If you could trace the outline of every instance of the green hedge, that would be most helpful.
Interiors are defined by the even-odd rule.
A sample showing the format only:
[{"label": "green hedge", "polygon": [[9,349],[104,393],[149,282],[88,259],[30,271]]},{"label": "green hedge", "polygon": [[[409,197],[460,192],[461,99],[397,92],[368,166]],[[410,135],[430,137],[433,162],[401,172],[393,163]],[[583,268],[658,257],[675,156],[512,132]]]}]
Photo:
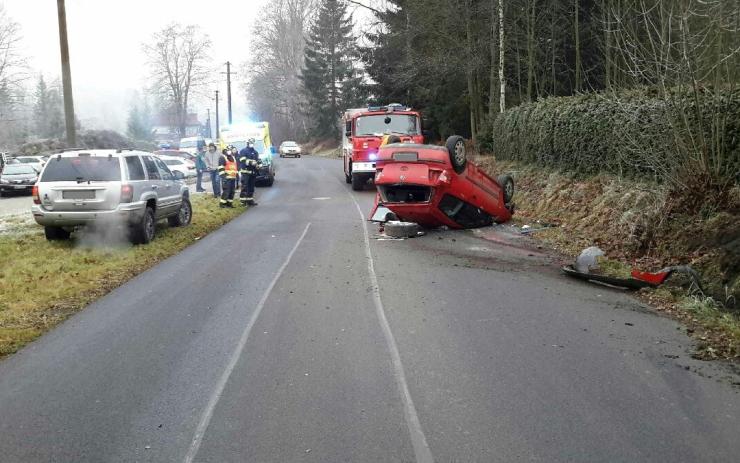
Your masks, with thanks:
[{"label": "green hedge", "polygon": [[674,91],[664,97],[650,89],[638,89],[616,95],[596,93],[569,97],[550,98],[512,108],[501,114],[487,128],[481,139],[482,150],[491,151],[500,159],[509,159],[564,169],[582,174],[606,172],[629,176],[651,177],[661,181],[671,181],[692,170],[701,169],[715,177],[737,179],[740,174],[740,91],[702,89],[695,93],[690,91]]}]

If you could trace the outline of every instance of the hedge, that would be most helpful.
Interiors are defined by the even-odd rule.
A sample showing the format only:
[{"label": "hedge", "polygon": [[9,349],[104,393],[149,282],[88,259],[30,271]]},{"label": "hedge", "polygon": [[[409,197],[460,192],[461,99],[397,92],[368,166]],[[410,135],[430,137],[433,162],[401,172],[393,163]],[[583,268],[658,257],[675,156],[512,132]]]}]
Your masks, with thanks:
[{"label": "hedge", "polygon": [[580,174],[593,174],[605,172],[628,176],[651,177],[659,181],[672,181],[689,171],[700,169],[716,178],[738,178],[740,174],[740,91],[701,89],[697,92],[676,90],[665,96],[660,96],[656,90],[642,88],[615,95],[600,93],[550,98],[518,106],[498,115],[481,139],[481,150],[491,150],[497,158],[515,160],[567,170]]}]

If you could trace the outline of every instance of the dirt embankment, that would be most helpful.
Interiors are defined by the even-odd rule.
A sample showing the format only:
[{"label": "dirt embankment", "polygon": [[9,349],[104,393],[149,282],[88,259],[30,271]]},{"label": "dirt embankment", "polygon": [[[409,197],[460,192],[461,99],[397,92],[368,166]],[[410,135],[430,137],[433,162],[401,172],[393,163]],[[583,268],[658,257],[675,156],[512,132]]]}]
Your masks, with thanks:
[{"label": "dirt embankment", "polygon": [[668,265],[689,264],[702,274],[704,285],[712,297],[731,308],[740,307],[740,188],[734,187],[720,208],[713,200],[700,206],[693,204],[700,200],[689,192],[681,194],[659,185],[603,175],[586,179],[529,165],[510,162],[497,162],[490,155],[478,158],[478,163],[492,173],[512,172],[518,185],[515,200],[517,207],[516,221],[537,228],[537,221],[558,226],[538,232],[536,237],[569,254],[576,255],[586,246],[598,245],[609,257],[641,269],[655,271]]},{"label": "dirt embankment", "polygon": [[340,142],[333,139],[318,140],[314,139],[307,142],[302,145],[303,151],[304,153],[316,156],[329,157],[341,157]]}]

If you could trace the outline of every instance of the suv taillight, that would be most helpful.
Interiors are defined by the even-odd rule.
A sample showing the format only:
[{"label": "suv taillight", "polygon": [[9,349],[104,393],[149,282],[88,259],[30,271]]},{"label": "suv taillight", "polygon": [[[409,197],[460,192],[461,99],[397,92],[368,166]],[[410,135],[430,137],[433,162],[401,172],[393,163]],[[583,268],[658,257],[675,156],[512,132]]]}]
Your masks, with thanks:
[{"label": "suv taillight", "polygon": [[132,202],[133,198],[133,188],[131,185],[125,184],[121,186],[121,198],[120,202],[123,203],[128,203]]},{"label": "suv taillight", "polygon": [[38,205],[41,204],[40,198],[39,195],[38,185],[34,185],[32,188],[32,192],[33,200],[34,204]]}]

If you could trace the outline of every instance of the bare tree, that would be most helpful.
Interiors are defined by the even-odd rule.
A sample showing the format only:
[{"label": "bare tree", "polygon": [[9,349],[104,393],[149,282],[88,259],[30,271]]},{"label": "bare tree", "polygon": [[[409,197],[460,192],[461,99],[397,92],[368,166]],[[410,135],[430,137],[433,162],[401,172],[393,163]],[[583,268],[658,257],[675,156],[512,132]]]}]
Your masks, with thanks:
[{"label": "bare tree", "polygon": [[143,44],[143,49],[146,54],[152,70],[151,79],[152,89],[171,110],[181,135],[185,136],[189,99],[194,89],[207,83],[209,71],[208,60],[211,41],[207,34],[202,33],[198,26],[190,25],[185,26],[175,23],[152,35],[152,40],[148,43]]},{"label": "bare tree", "polygon": [[246,92],[249,105],[256,114],[272,122],[274,135],[278,138],[300,138],[306,135],[306,124],[301,110],[304,102],[299,76],[301,72],[306,41],[305,36],[315,4],[315,0],[275,0],[265,7],[263,17],[264,27],[256,30],[253,45],[253,58],[244,65],[244,73],[247,77]]},{"label": "bare tree", "polygon": [[21,38],[20,26],[8,16],[2,4],[0,4],[0,82],[10,85],[18,84],[23,78],[23,71],[26,66],[26,59],[20,54],[19,50]]}]

